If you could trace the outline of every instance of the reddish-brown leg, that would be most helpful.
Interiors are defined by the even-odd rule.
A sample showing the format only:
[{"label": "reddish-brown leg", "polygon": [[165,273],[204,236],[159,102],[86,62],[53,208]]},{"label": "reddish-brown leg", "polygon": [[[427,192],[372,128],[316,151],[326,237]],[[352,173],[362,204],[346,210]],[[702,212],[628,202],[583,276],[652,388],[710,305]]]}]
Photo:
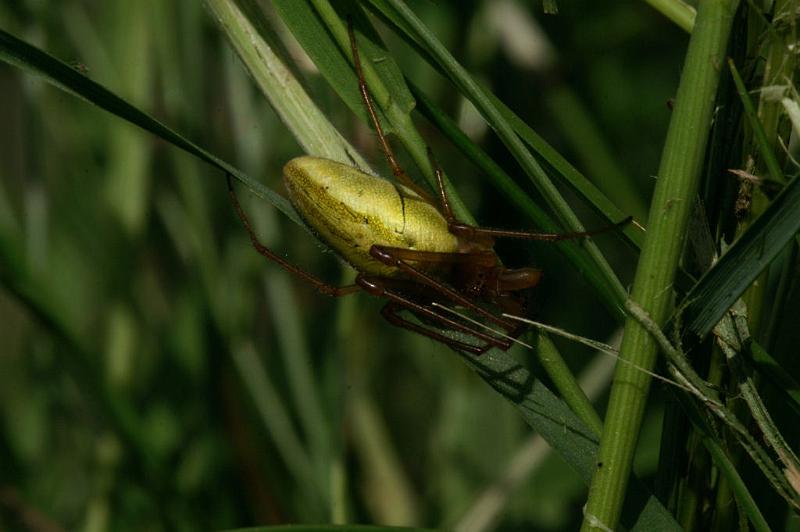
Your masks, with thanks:
[{"label": "reddish-brown leg", "polygon": [[358,285],[352,285],[340,287],[328,284],[309,273],[292,264],[266,247],[260,242],[240,204],[234,190],[231,179],[229,174],[226,176],[229,193],[234,208],[249,236],[252,244],[256,251],[266,258],[278,264],[286,270],[312,285],[321,293],[331,296],[338,297],[350,294],[359,290]]},{"label": "reddish-brown leg", "polygon": [[385,156],[392,170],[393,174],[400,183],[414,191],[423,198],[430,201],[430,195],[421,187],[414,182],[402,168],[399,164],[387,139],[379,120],[370,95],[364,76],[359,52],[357,46],[355,34],[352,23],[348,20],[348,30],[353,60],[354,68],[356,72],[361,95],[366,107],[371,121],[375,129]]},{"label": "reddish-brown leg", "polygon": [[480,281],[483,286],[487,288],[483,293],[498,299],[515,292],[533,288],[538,285],[542,277],[542,270],[527,267],[515,269],[506,268],[497,264],[497,256],[492,252],[431,252],[402,248],[382,246],[376,246],[376,250],[371,251],[372,256],[388,265],[396,266],[396,261],[401,260],[406,263],[420,263],[429,265],[446,264],[469,268],[476,272],[476,281]]},{"label": "reddish-brown leg", "polygon": [[504,238],[512,238],[543,241],[557,241],[574,239],[596,235],[620,229],[632,221],[630,216],[615,224],[595,230],[580,232],[554,233],[506,230],[480,227],[459,222],[455,217],[449,204],[444,184],[443,173],[430,148],[428,148],[428,156],[436,176],[442,214],[448,222],[449,231],[454,235],[468,239],[475,239],[479,237]]},{"label": "reddish-brown leg", "polygon": [[454,215],[450,206],[444,184],[443,172],[430,147],[427,147],[427,154],[435,175],[437,182],[441,210],[441,212],[449,224],[450,225],[458,222]]},{"label": "reddish-brown leg", "polygon": [[514,238],[518,239],[554,242],[592,236],[617,230],[623,227],[632,221],[633,217],[629,217],[615,224],[595,230],[582,232],[554,233],[538,232],[518,231],[478,227],[456,221],[448,224],[449,231],[455,235],[467,239],[475,239],[480,237],[501,238]]},{"label": "reddish-brown leg", "polygon": [[[396,280],[388,279],[360,274],[356,279],[356,283],[364,290],[374,296],[390,299],[382,311],[383,317],[393,325],[413,331],[458,349],[463,349],[478,355],[493,347],[507,350],[512,342],[508,339],[495,337],[478,330],[472,326],[461,323],[439,313],[429,306],[418,303],[405,297],[389,286],[398,282]],[[469,344],[444,335],[434,330],[406,320],[397,314],[398,309],[408,310],[417,316],[439,324],[448,329],[462,332],[486,343],[482,346]]]},{"label": "reddish-brown leg", "polygon": [[481,346],[466,343],[437,332],[433,330],[407,320],[397,313],[398,310],[403,310],[403,306],[389,301],[382,309],[381,314],[390,324],[419,334],[440,342],[450,347],[477,355],[481,355],[491,348],[495,347],[506,351],[510,346],[510,342],[506,343],[496,342],[488,342]]},{"label": "reddish-brown leg", "polygon": [[[455,290],[411,265],[407,261],[426,263],[468,263],[489,269],[496,266],[496,258],[494,254],[485,252],[467,253],[449,253],[431,252],[379,246],[373,246],[370,251],[371,255],[385,264],[399,268],[406,273],[411,280],[432,288],[447,300],[454,302],[496,324],[503,328],[505,336],[515,339],[526,331],[527,327],[519,322],[506,320],[487,310]],[[518,297],[504,300],[504,296],[536,286],[541,277],[541,271],[529,268],[516,270],[503,269],[496,278],[498,284],[497,299],[494,303],[503,311],[519,315],[523,307],[522,302]],[[502,343],[510,346],[511,339],[505,338]],[[508,349],[497,345],[486,345],[484,351],[493,346]]]},{"label": "reddish-brown leg", "polygon": [[496,266],[496,256],[489,252],[455,253],[428,252],[416,250],[378,246],[373,246],[370,251],[371,255],[385,264],[397,267],[404,271],[413,283],[429,287],[435,290],[444,301],[454,302],[496,324],[504,329],[503,333],[506,337],[517,338],[527,330],[527,326],[519,322],[506,320],[478,305],[470,298],[450,287],[411,265],[409,261],[428,264],[467,264],[492,271],[489,280],[495,288],[487,300],[501,312],[522,316],[527,314],[526,309],[525,298],[519,295],[525,290],[535,287],[541,278],[541,271],[532,268],[508,269]]},{"label": "reddish-brown leg", "polygon": [[[504,319],[483,308],[449,286],[423,272],[397,256],[399,251],[401,253],[405,250],[394,248],[389,248],[381,246],[371,246],[370,255],[385,264],[399,269],[412,279],[434,289],[447,299],[464,307],[474,312],[478,315],[508,330],[512,330],[516,327],[515,323]],[[423,252],[417,251],[415,261],[425,261],[425,254],[433,262],[440,259],[455,258],[461,260],[458,254],[447,254],[432,252]],[[484,253],[478,254],[462,254],[466,256],[477,255],[483,259]]]}]

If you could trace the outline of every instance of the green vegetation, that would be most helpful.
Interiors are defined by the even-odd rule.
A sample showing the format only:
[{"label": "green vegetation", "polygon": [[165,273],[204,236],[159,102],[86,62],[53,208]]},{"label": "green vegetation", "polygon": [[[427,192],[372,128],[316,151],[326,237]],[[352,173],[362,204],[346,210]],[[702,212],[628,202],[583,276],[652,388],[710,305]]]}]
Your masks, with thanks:
[{"label": "green vegetation", "polygon": [[[482,0],[453,3],[393,0],[225,0],[150,2],[67,0],[55,8],[33,0],[0,4],[0,400],[0,528],[12,530],[210,530],[297,523],[315,531],[353,523],[477,531],[607,529],[671,530],[796,529],[798,470],[798,335],[800,216],[797,0],[705,0],[696,8],[680,0],[629,2]],[[382,302],[365,294],[329,299],[256,253],[229,203],[225,174],[234,176],[239,196],[264,244],[332,284],[348,284],[355,275],[310,234],[283,195],[281,167],[303,152],[389,173],[360,97],[350,60],[347,20],[352,20],[379,115],[407,171],[424,187],[436,183],[425,148],[430,145],[447,174],[447,188],[458,218],[490,227],[577,232],[634,216],[637,221],[616,234],[559,243],[503,241],[496,248],[506,265],[542,267],[534,319],[619,346],[622,359],[612,384],[613,358],[552,334],[530,332],[511,350],[470,357],[385,323],[379,313]],[[673,380],[651,384],[652,370]]]}]

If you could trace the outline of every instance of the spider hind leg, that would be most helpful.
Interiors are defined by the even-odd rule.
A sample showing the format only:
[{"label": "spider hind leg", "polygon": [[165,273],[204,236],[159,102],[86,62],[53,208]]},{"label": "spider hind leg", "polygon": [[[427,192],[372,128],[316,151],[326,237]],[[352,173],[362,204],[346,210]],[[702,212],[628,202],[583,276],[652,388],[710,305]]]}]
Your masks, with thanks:
[{"label": "spider hind leg", "polygon": [[[515,339],[525,331],[526,327],[520,324],[501,326],[502,331],[494,331],[490,328],[485,332],[472,322],[457,316],[450,317],[434,306],[436,302],[442,307],[448,308],[444,305],[451,302],[436,292],[426,294],[426,286],[410,281],[361,275],[356,278],[356,283],[364,290],[372,295],[389,300],[380,313],[390,324],[430,338],[457,350],[480,355],[492,348],[497,348],[505,351],[510,348]],[[449,331],[477,341],[477,343],[470,343],[445,333]],[[404,310],[416,318],[417,322],[409,320],[400,314]]]}]

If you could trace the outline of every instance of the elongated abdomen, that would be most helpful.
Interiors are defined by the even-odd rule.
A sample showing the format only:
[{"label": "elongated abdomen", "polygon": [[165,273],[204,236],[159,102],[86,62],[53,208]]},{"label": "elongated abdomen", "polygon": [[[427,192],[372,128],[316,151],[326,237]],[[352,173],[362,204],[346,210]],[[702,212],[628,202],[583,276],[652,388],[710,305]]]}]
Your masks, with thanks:
[{"label": "elongated abdomen", "polygon": [[458,251],[458,240],[448,230],[446,221],[435,207],[407,188],[334,161],[308,156],[291,159],[284,167],[284,180],[291,200],[300,215],[319,237],[359,271],[370,274],[390,277],[398,274],[395,268],[386,266],[371,257],[368,252],[372,244],[426,251],[453,252]]}]

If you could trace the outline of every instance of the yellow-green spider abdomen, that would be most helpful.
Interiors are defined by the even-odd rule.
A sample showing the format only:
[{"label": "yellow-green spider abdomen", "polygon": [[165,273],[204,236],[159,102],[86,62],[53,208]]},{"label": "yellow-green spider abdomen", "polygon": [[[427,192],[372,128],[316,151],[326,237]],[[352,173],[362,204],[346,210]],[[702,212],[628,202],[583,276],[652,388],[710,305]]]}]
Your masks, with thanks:
[{"label": "yellow-green spider abdomen", "polygon": [[388,277],[397,276],[397,268],[384,265],[370,256],[369,251],[372,245],[403,248],[423,251],[458,252],[458,239],[448,231],[447,222],[435,207],[408,188],[335,161],[309,156],[302,156],[291,160],[284,166],[283,175],[290,199],[300,215],[318,236],[356,269],[367,274]]}]

